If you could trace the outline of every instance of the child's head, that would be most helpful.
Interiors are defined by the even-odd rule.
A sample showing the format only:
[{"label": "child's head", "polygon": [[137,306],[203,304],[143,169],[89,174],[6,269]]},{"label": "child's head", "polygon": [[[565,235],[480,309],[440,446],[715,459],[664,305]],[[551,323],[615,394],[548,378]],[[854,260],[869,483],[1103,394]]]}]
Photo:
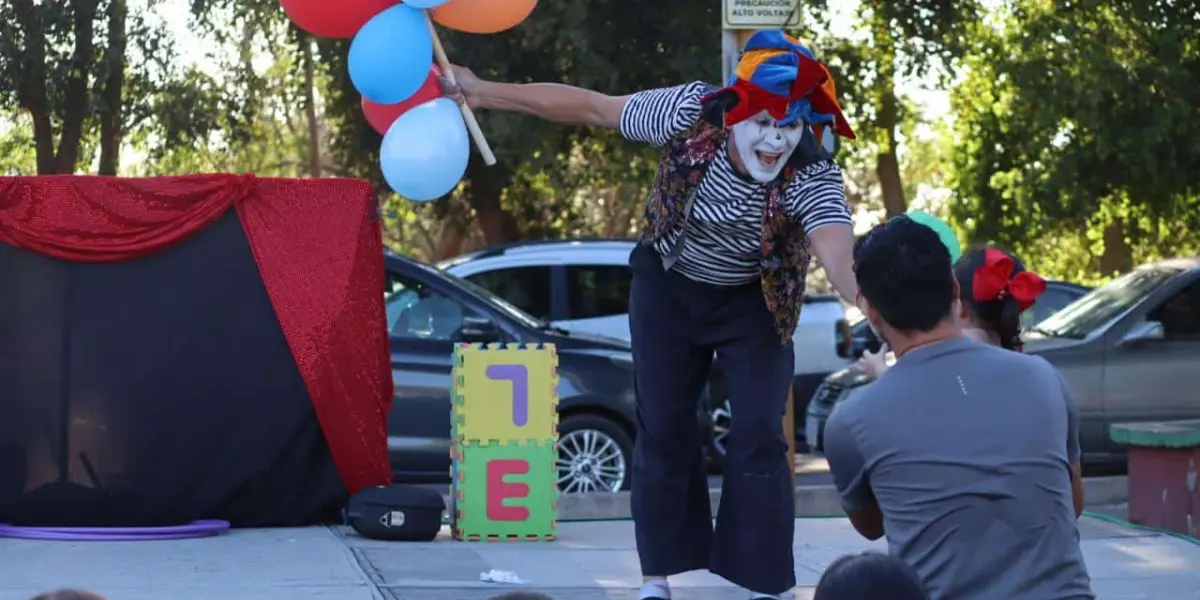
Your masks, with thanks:
[{"label": "child's head", "polygon": [[977,247],[961,257],[954,265],[954,272],[960,288],[960,298],[964,313],[960,316],[976,327],[993,334],[1003,348],[1020,351],[1020,316],[1046,290],[1046,282],[1034,273],[1027,271],[1019,259],[1009,253],[994,247]]},{"label": "child's head", "polygon": [[841,557],[831,564],[822,575],[814,593],[813,600],[872,600],[885,597],[891,600],[929,600],[929,596],[917,574],[910,566],[896,558],[876,552],[865,552]]},{"label": "child's head", "polygon": [[95,593],[81,590],[69,589],[60,589],[54,591],[43,593],[33,598],[32,600],[105,600],[103,597]]}]

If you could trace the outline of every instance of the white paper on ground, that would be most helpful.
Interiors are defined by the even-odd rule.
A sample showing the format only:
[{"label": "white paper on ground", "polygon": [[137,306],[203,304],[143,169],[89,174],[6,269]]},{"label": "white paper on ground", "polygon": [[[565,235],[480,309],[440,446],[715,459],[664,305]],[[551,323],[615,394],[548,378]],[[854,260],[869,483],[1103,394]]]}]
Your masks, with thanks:
[{"label": "white paper on ground", "polygon": [[481,572],[480,576],[480,580],[486,582],[509,584],[525,584],[525,582],[514,573],[507,571],[493,569],[486,572]]}]

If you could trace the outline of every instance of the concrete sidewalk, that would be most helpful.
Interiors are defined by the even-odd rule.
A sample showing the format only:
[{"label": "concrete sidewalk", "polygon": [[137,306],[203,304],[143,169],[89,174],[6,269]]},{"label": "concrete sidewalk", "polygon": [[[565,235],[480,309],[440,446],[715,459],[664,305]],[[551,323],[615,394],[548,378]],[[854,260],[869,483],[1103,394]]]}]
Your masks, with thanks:
[{"label": "concrete sidewalk", "polygon": [[[214,539],[167,542],[76,543],[0,540],[0,600],[26,600],[39,592],[62,586],[78,586],[99,592],[114,600],[482,600],[518,586],[480,582],[479,573],[493,569],[513,572],[533,588],[563,600],[634,600],[639,574],[630,521],[562,523],[558,542],[461,543],[445,538],[426,544],[386,543],[360,539],[340,528],[315,528],[235,531]],[[1165,535],[1136,530],[1086,517],[1081,523],[1082,538],[1095,589],[1100,599],[1200,600],[1200,545]],[[863,542],[844,519],[799,519],[796,523],[796,568],[800,585],[792,597],[808,600],[823,568],[843,553],[885,548],[883,544]],[[678,600],[741,600],[745,597],[722,580],[701,571],[672,579]]]}]

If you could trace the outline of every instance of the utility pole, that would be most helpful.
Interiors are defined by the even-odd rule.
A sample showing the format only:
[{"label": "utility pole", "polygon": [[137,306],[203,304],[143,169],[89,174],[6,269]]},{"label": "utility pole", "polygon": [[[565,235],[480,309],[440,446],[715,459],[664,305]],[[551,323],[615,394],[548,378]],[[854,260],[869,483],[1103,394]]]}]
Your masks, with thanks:
[{"label": "utility pole", "polygon": [[[800,0],[772,0],[768,3],[745,0],[722,0],[722,63],[723,83],[727,83],[733,75],[742,49],[752,34],[758,29],[781,29],[794,24]],[[783,433],[787,443],[789,463],[792,467],[793,485],[794,481],[796,448],[795,403],[793,388],[789,387],[785,412],[782,422]]]}]

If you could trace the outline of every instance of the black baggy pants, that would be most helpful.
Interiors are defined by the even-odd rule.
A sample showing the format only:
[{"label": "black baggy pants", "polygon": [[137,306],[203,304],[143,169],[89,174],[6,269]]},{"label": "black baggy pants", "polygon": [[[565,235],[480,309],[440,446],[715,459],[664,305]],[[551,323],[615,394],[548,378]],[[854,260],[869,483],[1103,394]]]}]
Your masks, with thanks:
[{"label": "black baggy pants", "polygon": [[[736,287],[710,286],[663,269],[659,253],[641,244],[630,254],[633,277],[630,302],[630,323],[637,384],[637,432],[633,462],[632,505],[638,551],[643,575],[660,577],[704,568],[738,585],[760,593],[782,593],[795,586],[793,555],[794,506],[792,480],[781,424],[794,367],[792,342],[781,343],[758,282]],[[695,423],[696,406],[711,369],[715,351],[727,380],[733,424],[727,438],[722,495],[715,527],[711,518],[707,478]]]}]

